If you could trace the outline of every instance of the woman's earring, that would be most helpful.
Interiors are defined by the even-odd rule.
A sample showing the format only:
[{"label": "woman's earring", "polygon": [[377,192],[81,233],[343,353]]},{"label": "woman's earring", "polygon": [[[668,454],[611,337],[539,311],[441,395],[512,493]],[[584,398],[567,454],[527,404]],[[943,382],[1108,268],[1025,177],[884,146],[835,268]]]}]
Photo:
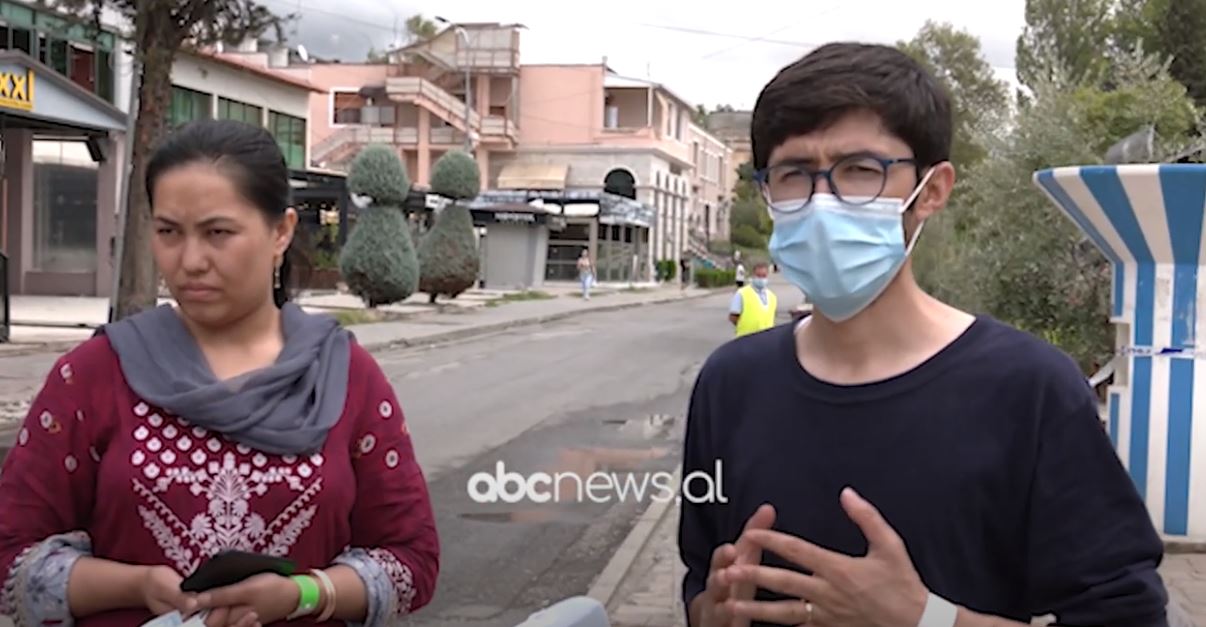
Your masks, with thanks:
[{"label": "woman's earring", "polygon": [[280,266],[275,266],[273,275],[274,277],[274,289],[281,289],[280,270]]}]

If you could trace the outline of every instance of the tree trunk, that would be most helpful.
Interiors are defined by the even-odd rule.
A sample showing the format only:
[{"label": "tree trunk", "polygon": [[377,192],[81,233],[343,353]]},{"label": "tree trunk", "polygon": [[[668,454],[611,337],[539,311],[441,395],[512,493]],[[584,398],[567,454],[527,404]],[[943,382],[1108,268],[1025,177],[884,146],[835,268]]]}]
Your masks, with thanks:
[{"label": "tree trunk", "polygon": [[142,59],[142,77],[138,93],[138,111],[132,135],[126,141],[133,141],[131,166],[128,173],[128,193],[122,251],[117,299],[114,319],[118,320],[157,306],[158,282],[150,245],[151,231],[151,210],[145,188],[146,167],[152,152],[165,134],[167,113],[171,100],[171,70],[175,52],[182,40],[182,36],[171,15],[171,8],[163,3],[150,3],[138,17],[137,50]]}]

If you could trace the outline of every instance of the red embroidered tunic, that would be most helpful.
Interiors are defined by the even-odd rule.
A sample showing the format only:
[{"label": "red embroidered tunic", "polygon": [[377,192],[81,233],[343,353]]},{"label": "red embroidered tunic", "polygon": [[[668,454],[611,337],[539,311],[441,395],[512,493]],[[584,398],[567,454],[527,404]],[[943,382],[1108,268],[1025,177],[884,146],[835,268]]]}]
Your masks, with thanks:
[{"label": "red embroidered tunic", "polygon": [[[344,562],[358,571],[369,589],[370,612],[366,624],[382,626],[426,604],[432,596],[438,569],[438,540],[425,479],[414,455],[404,419],[389,382],[369,352],[352,342],[347,400],[342,417],[329,434],[321,452],[306,456],[277,456],[254,450],[141,401],[125,382],[115,353],[102,335],[85,342],[57,361],[36,399],[0,474],[0,614],[12,615],[18,624],[73,623],[66,606],[66,578],[73,558],[81,553],[124,563],[171,566],[184,577],[221,549],[235,549],[288,557],[307,570]],[[82,627],[135,626],[153,618],[146,610],[107,613],[74,621]]]}]

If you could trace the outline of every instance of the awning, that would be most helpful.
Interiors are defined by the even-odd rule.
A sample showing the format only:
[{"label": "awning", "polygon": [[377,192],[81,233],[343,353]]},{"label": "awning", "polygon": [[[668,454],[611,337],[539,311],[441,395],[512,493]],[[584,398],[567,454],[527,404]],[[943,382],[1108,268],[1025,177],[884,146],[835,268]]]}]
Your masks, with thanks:
[{"label": "awning", "polygon": [[526,190],[561,190],[565,189],[568,172],[568,165],[562,164],[511,164],[503,167],[498,178],[498,189]]}]

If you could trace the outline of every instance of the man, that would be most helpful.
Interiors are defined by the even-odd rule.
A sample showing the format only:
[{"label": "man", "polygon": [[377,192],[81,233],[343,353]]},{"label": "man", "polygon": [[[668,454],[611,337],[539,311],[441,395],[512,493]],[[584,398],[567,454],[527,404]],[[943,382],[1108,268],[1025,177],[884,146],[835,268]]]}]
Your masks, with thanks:
[{"label": "man", "polygon": [[1054,618],[1057,625],[1164,626],[1167,595],[1157,571],[1163,548],[1142,501],[1098,422],[1096,399],[1076,364],[1058,349],[987,316],[973,316],[930,297],[916,285],[908,259],[923,224],[944,206],[953,188],[951,104],[936,80],[904,53],[879,45],[829,44],[783,69],[762,91],[752,116],[753,167],[775,223],[769,248],[783,275],[802,290],[815,309],[807,319],[728,342],[707,359],[692,394],[686,429],[683,473],[715,473],[719,460],[722,502],[682,502],[679,544],[687,569],[682,588],[692,627],[742,624],[961,627],[1025,625],[1035,616]]},{"label": "man", "polygon": [[738,261],[735,268],[735,281],[738,288],[744,287],[746,280],[746,269],[743,263]]},{"label": "man", "polygon": [[734,294],[730,303],[729,320],[735,326],[738,337],[774,327],[777,308],[777,297],[768,287],[769,264],[758,261],[753,268],[753,277],[749,285],[739,288]]}]

